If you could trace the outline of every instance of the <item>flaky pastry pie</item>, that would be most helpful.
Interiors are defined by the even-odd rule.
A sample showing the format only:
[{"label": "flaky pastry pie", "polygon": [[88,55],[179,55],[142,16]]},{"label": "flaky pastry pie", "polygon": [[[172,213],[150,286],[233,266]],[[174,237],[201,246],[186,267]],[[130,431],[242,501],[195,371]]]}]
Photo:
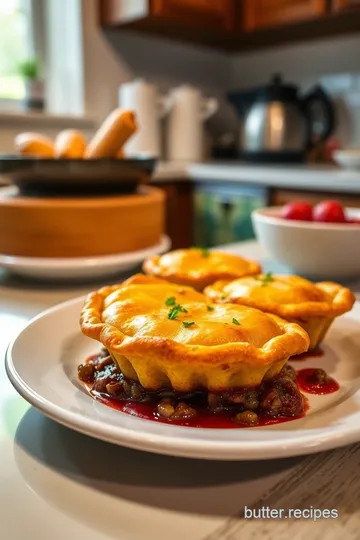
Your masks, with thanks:
[{"label": "flaky pastry pie", "polygon": [[161,256],[155,256],[148,259],[144,262],[143,269],[146,274],[157,276],[173,283],[187,285],[201,291],[207,286],[218,280],[227,279],[234,279],[259,273],[261,269],[258,263],[244,259],[236,255],[206,249],[196,248],[177,250],[169,252]]},{"label": "flaky pastry pie", "polygon": [[220,391],[247,386],[257,386],[263,381],[276,376],[291,356],[306,351],[309,345],[308,334],[300,326],[285,321],[275,315],[267,314],[250,307],[227,304],[212,304],[205,295],[189,287],[170,283],[164,280],[137,274],[124,283],[103,288],[89,295],[82,310],[80,324],[84,334],[102,343],[127,379],[139,381],[143,388],[155,391],[162,388],[170,388],[177,392],[190,392],[199,388],[214,391]]},{"label": "flaky pastry pie", "polygon": [[209,299],[220,303],[227,302],[252,307],[282,317],[290,322],[294,322],[300,325],[308,332],[310,339],[310,350],[315,348],[321,343],[334,319],[352,309],[355,299],[353,294],[350,290],[335,283],[327,282],[313,283],[303,278],[296,276],[266,274],[229,281],[222,280],[206,288],[205,292]]}]

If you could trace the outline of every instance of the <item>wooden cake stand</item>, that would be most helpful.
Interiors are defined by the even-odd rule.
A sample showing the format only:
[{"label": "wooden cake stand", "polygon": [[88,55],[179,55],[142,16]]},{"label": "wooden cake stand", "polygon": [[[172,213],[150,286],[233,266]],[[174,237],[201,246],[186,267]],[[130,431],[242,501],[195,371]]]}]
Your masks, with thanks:
[{"label": "wooden cake stand", "polygon": [[115,195],[80,197],[33,197],[20,195],[16,188],[8,188],[0,190],[0,253],[6,255],[33,257],[83,257],[118,254],[144,249],[159,243],[164,231],[165,195],[160,189],[147,186],[140,186],[136,193],[128,195]]}]

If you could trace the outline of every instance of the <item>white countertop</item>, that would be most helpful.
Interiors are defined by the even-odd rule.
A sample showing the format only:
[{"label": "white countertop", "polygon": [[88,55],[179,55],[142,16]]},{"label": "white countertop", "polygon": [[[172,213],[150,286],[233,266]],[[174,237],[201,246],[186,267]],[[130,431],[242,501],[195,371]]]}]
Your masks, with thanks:
[{"label": "white countertop", "polygon": [[[244,477],[251,479],[247,464],[236,464],[236,473],[229,463],[203,462],[152,455],[119,447],[81,435],[55,423],[27,404],[14,390],[7,378],[3,362],[0,362],[0,537],[9,540],[110,540],[160,540],[167,538],[183,540],[185,529],[189,540],[201,540],[222,524],[226,516],[235,513],[239,507],[239,498],[234,494]],[[86,293],[102,284],[83,287],[36,285],[12,278],[0,271],[0,354],[4,357],[9,340],[13,339],[32,317],[52,305]],[[274,463],[262,467],[264,474],[263,482],[256,481],[252,497],[258,497],[264,488],[277,481],[281,474],[274,470]],[[239,249],[249,256],[260,255],[258,247],[250,243],[250,248]],[[246,489],[243,495],[248,500]],[[286,469],[285,463],[279,470]]]},{"label": "white countertop", "polygon": [[227,182],[233,182],[273,187],[317,191],[360,194],[360,171],[347,171],[334,166],[284,165],[253,165],[230,162],[189,163],[161,162],[154,176],[154,181],[166,181],[187,179],[192,181]]},{"label": "white countertop", "polygon": [[[299,467],[303,467],[302,478],[313,478],[312,471],[330,463],[338,464],[339,455],[349,464],[353,476],[359,460],[359,451],[351,447],[316,456],[258,462],[232,463],[188,460],[154,455],[119,447],[87,437],[57,424],[30,406],[19,396],[8,382],[3,361],[0,365],[0,517],[1,538],[8,540],[161,540],[167,538],[179,540],[249,540],[255,538],[253,524],[236,516],[246,505],[251,506],[282,480],[292,474],[299,478]],[[51,305],[85,293],[98,286],[70,287],[36,285],[9,278],[0,272],[0,352],[4,355],[8,343],[24,326],[30,318]],[[260,259],[267,256],[257,243],[251,242],[235,246],[232,250],[250,258]],[[275,537],[281,540],[288,538],[288,530],[276,532],[280,524],[274,519],[259,536],[265,540]],[[284,523],[290,527],[300,527],[292,535],[300,540],[309,537],[310,520],[300,523]],[[359,536],[347,536],[341,522],[325,524],[321,520],[319,527],[331,527],[336,537],[326,535],[330,540],[341,536],[355,539]],[[340,472],[344,481],[348,478],[342,468]],[[301,494],[291,504],[298,505]],[[309,502],[316,507],[316,498]],[[29,362],[37,360],[29,357]]]}]

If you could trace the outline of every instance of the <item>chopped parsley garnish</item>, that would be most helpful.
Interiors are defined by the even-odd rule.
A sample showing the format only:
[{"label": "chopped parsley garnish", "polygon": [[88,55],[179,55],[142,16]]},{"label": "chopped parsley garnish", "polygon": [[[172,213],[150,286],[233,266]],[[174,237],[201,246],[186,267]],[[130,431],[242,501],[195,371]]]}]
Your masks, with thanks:
[{"label": "chopped parsley garnish", "polygon": [[177,318],[177,317],[181,312],[186,313],[188,312],[184,307],[178,304],[176,305],[170,309],[168,316],[168,319],[173,320]]},{"label": "chopped parsley garnish", "polygon": [[225,300],[227,298],[226,295],[222,295],[221,298],[221,300]]},{"label": "chopped parsley garnish", "polygon": [[209,305],[207,305],[207,309],[209,312],[214,311],[214,307],[213,307]]},{"label": "chopped parsley garnish", "polygon": [[265,286],[274,281],[273,275],[272,272],[269,272],[265,274],[265,276],[255,278],[263,283],[262,284],[261,286]]},{"label": "chopped parsley garnish", "polygon": [[240,326],[240,325],[239,321],[235,318],[232,319],[233,324]]},{"label": "chopped parsley garnish", "polygon": [[176,298],[174,297],[170,297],[166,299],[165,304],[167,306],[174,306],[176,303]]},{"label": "chopped parsley garnish", "polygon": [[193,322],[189,322],[183,321],[183,326],[186,328],[188,328],[195,324],[195,322],[191,321]]},{"label": "chopped parsley garnish", "polygon": [[198,250],[200,251],[202,256],[205,257],[209,257],[210,255],[210,250],[208,248],[202,247],[193,246],[191,249]]}]

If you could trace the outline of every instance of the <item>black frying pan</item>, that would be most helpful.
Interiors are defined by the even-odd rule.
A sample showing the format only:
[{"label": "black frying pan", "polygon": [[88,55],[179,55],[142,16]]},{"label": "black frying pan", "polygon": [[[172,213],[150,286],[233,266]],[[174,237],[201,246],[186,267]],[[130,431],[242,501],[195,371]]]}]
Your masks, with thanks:
[{"label": "black frying pan", "polygon": [[16,185],[23,194],[52,194],[87,195],[102,193],[127,193],[135,191],[138,184],[146,184],[150,179],[154,171],[157,161],[154,157],[139,157],[119,159],[107,158],[90,160],[80,159],[47,159],[15,155],[0,154],[0,174],[7,176],[12,183]]}]

